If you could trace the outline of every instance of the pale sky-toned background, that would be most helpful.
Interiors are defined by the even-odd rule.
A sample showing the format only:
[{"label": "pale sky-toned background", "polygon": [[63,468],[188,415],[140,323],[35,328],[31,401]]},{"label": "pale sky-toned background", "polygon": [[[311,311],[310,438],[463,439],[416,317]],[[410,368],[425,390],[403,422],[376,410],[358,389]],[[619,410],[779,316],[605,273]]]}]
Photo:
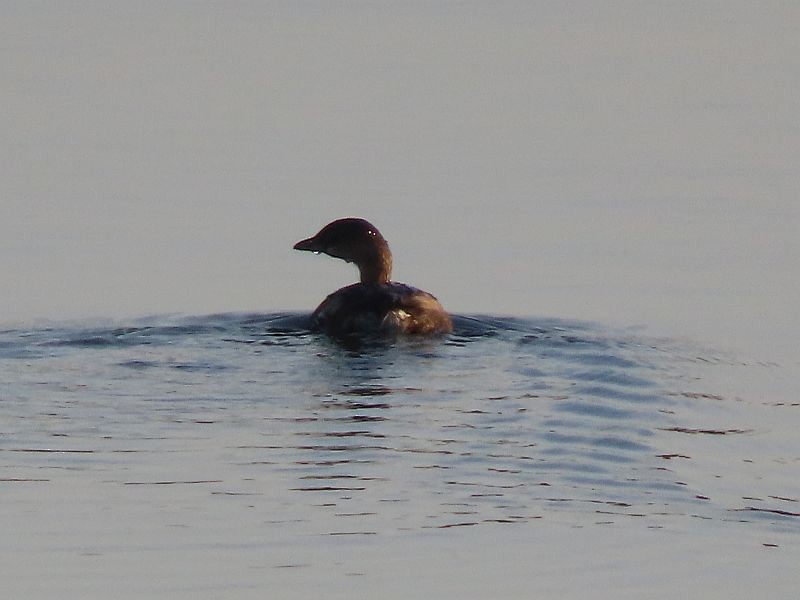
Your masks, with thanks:
[{"label": "pale sky-toned background", "polygon": [[246,310],[311,309],[326,293],[355,279],[351,265],[291,251],[291,245],[334,218],[356,214],[372,220],[390,241],[395,254],[395,278],[431,290],[453,311],[591,319],[615,325],[644,325],[650,330],[797,360],[800,294],[800,4],[792,2],[569,2],[158,2],[3,2],[0,6],[0,323],[31,323],[51,319]]}]

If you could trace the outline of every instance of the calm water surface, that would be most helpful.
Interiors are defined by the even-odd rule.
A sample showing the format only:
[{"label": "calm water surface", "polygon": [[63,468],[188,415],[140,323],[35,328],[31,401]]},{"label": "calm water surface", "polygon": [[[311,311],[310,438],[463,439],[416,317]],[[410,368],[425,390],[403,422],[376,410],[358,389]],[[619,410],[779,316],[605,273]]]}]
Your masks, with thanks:
[{"label": "calm water surface", "polygon": [[[455,332],[445,339],[363,343],[346,347],[307,331],[303,315],[282,313],[146,319],[122,325],[72,325],[0,332],[0,480],[3,559],[19,597],[170,594],[263,594],[267,585],[287,596],[321,593],[345,596],[376,584],[398,598],[412,571],[423,588],[444,598],[493,593],[522,598],[533,583],[531,562],[567,571],[546,581],[564,594],[567,577],[597,577],[577,566],[588,552],[602,572],[635,573],[615,595],[648,593],[654,577],[673,575],[657,587],[665,596],[678,591],[693,563],[718,564],[721,586],[707,570],[693,574],[721,594],[737,582],[725,574],[728,567],[754,586],[760,580],[746,569],[762,570],[777,593],[793,589],[800,536],[800,445],[795,434],[800,402],[789,368],[728,355],[692,343],[646,338],[588,323],[475,316],[457,318]],[[487,590],[471,579],[484,569],[493,573]],[[461,584],[443,584],[449,571]],[[674,558],[655,557],[667,547]],[[663,574],[651,559],[667,564]],[[700,548],[714,543],[713,556]]]}]

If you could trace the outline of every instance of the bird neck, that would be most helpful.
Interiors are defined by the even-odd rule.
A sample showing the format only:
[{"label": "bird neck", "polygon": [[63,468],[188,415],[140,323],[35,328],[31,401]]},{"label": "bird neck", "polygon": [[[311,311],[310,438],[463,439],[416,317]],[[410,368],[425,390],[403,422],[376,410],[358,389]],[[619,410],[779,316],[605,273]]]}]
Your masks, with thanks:
[{"label": "bird neck", "polygon": [[387,244],[376,248],[376,252],[361,260],[357,264],[360,274],[360,279],[361,283],[374,284],[383,284],[390,281],[392,268],[392,257]]}]

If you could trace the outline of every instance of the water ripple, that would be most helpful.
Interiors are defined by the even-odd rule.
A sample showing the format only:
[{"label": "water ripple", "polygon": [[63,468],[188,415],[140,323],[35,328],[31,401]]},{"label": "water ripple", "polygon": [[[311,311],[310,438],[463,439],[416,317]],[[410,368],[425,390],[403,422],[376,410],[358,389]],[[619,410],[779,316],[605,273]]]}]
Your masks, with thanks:
[{"label": "water ripple", "polygon": [[[306,530],[327,535],[379,535],[385,532],[522,523],[556,516],[580,521],[587,516],[602,515],[602,523],[635,516],[658,524],[686,518],[797,525],[797,448],[788,434],[771,446],[786,411],[798,406],[789,399],[746,403],[726,389],[725,370],[746,368],[742,361],[705,358],[696,349],[665,341],[640,340],[587,323],[480,316],[456,316],[454,334],[441,340],[373,340],[345,347],[308,331],[308,316],[295,313],[158,317],[108,326],[58,326],[1,332],[0,485],[59,486],[62,477],[79,477],[86,486],[166,489],[177,486],[206,491],[208,498],[263,507],[279,523],[303,523]],[[741,465],[770,465],[743,476]],[[751,364],[749,374],[776,367]]]}]

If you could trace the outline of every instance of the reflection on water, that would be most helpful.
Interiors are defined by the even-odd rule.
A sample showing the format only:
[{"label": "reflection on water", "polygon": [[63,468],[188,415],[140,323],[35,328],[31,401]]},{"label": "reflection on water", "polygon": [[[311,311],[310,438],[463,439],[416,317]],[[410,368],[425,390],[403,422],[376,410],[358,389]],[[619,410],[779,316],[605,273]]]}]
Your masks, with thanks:
[{"label": "reflection on water", "polygon": [[292,535],[371,535],[553,519],[584,525],[636,518],[653,528],[681,527],[688,518],[796,530],[800,521],[800,487],[797,482],[798,451],[785,420],[796,416],[799,403],[728,395],[731,371],[740,379],[774,376],[774,365],[745,364],[673,342],[641,339],[585,323],[488,317],[457,317],[454,334],[444,339],[377,341],[347,348],[305,330],[305,317],[293,314],[258,314],[151,320],[124,327],[58,327],[0,332],[2,376],[0,487],[21,492],[58,498],[59,490],[76,482],[92,491],[99,511],[108,498],[140,493],[152,510],[174,501],[174,488],[185,489],[180,501],[203,512],[223,500],[241,508],[254,526],[268,530],[292,523]]}]

